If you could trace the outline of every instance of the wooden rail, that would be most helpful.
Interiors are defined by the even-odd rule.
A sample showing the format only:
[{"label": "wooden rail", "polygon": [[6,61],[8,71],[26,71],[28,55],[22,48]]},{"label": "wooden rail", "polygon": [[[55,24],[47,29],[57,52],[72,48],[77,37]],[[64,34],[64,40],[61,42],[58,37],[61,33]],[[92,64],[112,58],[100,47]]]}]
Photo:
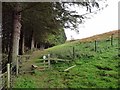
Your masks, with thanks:
[{"label": "wooden rail", "polygon": [[[66,61],[70,62],[71,60],[60,59],[56,58],[50,58],[50,61]],[[44,59],[37,59],[43,61]],[[47,58],[44,60],[48,60],[48,58]]]},{"label": "wooden rail", "polygon": [[[46,67],[50,68],[51,67],[50,63],[51,65],[51,61],[55,61],[57,64],[58,61],[69,62],[72,60],[59,59],[57,58],[50,58],[48,54],[48,58],[47,59],[44,55],[43,58],[44,59],[39,59],[37,60],[44,62],[39,64],[44,65],[39,67],[40,68],[46,68]],[[46,66],[47,65],[49,66]]]}]

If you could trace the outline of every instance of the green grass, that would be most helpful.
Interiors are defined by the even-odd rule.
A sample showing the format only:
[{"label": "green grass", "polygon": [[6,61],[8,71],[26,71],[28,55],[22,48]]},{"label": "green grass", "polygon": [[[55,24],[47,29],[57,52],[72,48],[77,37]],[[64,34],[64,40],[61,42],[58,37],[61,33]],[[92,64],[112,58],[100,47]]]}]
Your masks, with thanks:
[{"label": "green grass", "polygon": [[[40,62],[39,58],[42,58],[42,55],[47,55],[49,52],[51,55],[51,57],[55,57],[64,59],[71,60],[71,62],[70,63],[66,62],[61,62],[55,63],[54,61],[51,65],[51,69],[48,69],[44,71],[36,70],[35,70],[34,74],[30,74],[30,73],[19,75],[18,78],[15,79],[14,87],[17,88],[117,88],[119,87],[118,82],[119,78],[118,69],[120,66],[118,64],[120,57],[118,57],[118,40],[116,37],[114,40],[114,45],[112,46],[110,45],[110,41],[102,40],[97,42],[97,52],[94,51],[94,42],[81,42],[77,41],[73,42],[69,42],[65,44],[53,47],[41,52],[42,51],[38,51],[34,53],[37,56],[30,61],[23,64],[26,66],[22,68],[27,68],[27,65],[30,67],[31,64],[34,64],[40,66]],[[73,68],[66,72],[64,72],[64,70],[72,65],[76,65],[77,66]],[[73,60],[73,45],[75,48],[75,57]]]}]

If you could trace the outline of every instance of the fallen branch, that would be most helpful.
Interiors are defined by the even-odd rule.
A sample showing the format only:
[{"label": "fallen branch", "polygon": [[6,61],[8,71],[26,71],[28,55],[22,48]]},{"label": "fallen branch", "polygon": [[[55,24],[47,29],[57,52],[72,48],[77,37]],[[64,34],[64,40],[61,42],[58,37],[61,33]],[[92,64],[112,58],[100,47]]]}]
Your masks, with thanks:
[{"label": "fallen branch", "polygon": [[65,71],[67,71],[72,68],[76,66],[75,64],[74,66],[72,66],[64,70]]}]

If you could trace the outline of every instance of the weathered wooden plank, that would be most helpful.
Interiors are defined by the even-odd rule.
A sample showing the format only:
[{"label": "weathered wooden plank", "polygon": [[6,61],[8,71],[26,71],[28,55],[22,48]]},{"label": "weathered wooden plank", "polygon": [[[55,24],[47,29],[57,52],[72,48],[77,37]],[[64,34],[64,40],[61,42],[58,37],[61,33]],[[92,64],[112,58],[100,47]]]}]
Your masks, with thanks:
[{"label": "weathered wooden plank", "polygon": [[[67,60],[55,58],[50,58],[50,61],[70,61],[72,60]],[[37,59],[43,61],[44,59]],[[45,59],[47,61],[49,59]]]},{"label": "weathered wooden plank", "polygon": [[72,68],[76,66],[75,64],[74,66],[72,66],[64,70],[65,71],[67,71]]},{"label": "weathered wooden plank", "polygon": [[37,68],[39,66],[35,65],[32,65],[32,68]]},{"label": "weathered wooden plank", "polygon": [[50,60],[52,60],[56,61],[54,60],[59,61],[70,61],[72,60],[67,60],[55,58],[50,58]]}]

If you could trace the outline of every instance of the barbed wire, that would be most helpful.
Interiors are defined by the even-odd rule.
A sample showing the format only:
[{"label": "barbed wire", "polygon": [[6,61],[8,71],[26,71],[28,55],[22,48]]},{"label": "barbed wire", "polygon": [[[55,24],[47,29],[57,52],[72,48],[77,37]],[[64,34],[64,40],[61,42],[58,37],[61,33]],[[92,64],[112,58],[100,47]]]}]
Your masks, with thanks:
[{"label": "barbed wire", "polygon": [[5,66],[0,70],[2,71],[7,68],[7,64],[6,66]]},{"label": "barbed wire", "polygon": [[[16,75],[15,71],[16,73],[16,65],[14,65],[14,62],[9,63],[10,65],[10,86],[12,87],[13,86],[14,78]],[[3,67],[2,70],[5,70],[6,68],[6,71],[4,74],[6,75],[3,75],[2,76],[2,80],[3,78],[2,82],[3,80],[2,85],[3,88],[7,86],[7,80],[6,82],[7,78],[7,74],[6,74],[5,73],[6,73],[7,73],[7,66],[7,65]],[[30,71],[25,71],[27,70],[23,71],[21,69],[21,72],[19,68],[19,71],[19,72],[23,73],[28,72],[32,72]],[[22,62],[26,60],[17,60],[20,61],[19,63],[18,61],[19,65],[21,61]],[[9,57],[5,57],[4,60],[8,58]]]}]

